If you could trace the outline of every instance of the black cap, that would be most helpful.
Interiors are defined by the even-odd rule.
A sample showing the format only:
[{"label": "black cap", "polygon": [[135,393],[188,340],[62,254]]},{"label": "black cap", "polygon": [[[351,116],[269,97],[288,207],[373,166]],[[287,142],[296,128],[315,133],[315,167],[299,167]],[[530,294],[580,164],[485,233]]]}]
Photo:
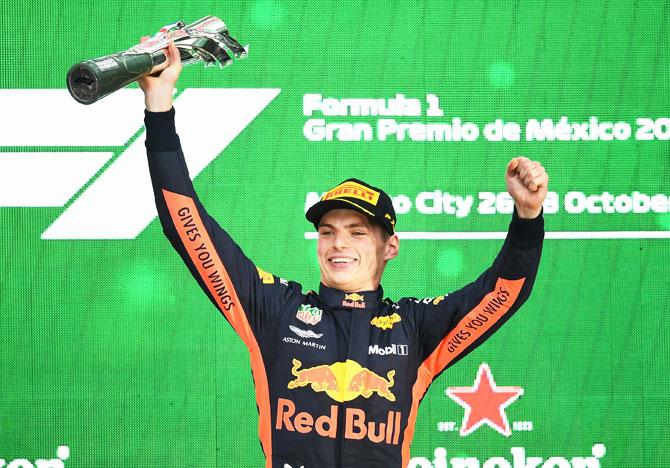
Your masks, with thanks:
[{"label": "black cap", "polygon": [[395,233],[396,216],[391,199],[383,190],[369,185],[360,180],[352,178],[346,180],[324,194],[322,198],[307,211],[306,218],[318,229],[320,220],[326,212],[335,209],[350,209],[364,214],[383,226],[386,231],[391,235]]}]

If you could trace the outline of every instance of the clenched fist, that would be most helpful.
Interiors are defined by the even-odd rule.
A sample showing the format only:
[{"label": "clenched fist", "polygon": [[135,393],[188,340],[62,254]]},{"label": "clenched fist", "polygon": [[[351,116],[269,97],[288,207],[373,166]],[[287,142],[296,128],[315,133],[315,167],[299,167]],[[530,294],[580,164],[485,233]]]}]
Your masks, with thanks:
[{"label": "clenched fist", "polygon": [[509,162],[506,173],[506,180],[507,190],[513,199],[519,216],[522,218],[535,218],[540,214],[548,189],[548,175],[543,167],[539,162],[523,157],[516,157]]},{"label": "clenched fist", "polygon": [[[176,82],[182,69],[180,53],[174,43],[170,42],[168,48],[164,50],[166,57],[166,61],[152,69],[150,73],[138,79],[138,83],[145,95],[145,105],[147,110],[155,112],[160,112],[169,111],[172,107],[172,96]],[[142,43],[148,38],[143,36]],[[156,76],[152,76],[159,72],[161,73]]]}]

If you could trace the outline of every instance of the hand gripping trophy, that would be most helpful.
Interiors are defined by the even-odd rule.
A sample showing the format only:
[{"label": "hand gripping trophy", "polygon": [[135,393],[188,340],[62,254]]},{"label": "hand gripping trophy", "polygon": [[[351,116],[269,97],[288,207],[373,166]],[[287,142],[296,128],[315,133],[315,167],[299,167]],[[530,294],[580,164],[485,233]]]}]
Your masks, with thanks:
[{"label": "hand gripping trophy", "polygon": [[215,16],[206,16],[186,26],[181,21],[165,26],[151,38],[122,52],[88,60],[73,65],[68,72],[67,77],[68,90],[74,99],[83,104],[90,104],[137,80],[165,61],[166,57],[162,50],[166,48],[170,41],[174,42],[180,53],[182,64],[187,65],[203,61],[206,67],[217,63],[221,67],[231,64],[233,59],[241,59],[247,55],[248,46],[244,47],[230,36],[226,24]]}]

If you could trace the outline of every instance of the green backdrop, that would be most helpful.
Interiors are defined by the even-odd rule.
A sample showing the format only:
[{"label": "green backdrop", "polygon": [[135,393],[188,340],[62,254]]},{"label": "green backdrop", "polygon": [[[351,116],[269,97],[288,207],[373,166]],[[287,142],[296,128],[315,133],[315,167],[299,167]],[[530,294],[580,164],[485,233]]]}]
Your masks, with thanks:
[{"label": "green backdrop", "polygon": [[[505,232],[509,214],[485,214],[489,192],[503,192],[505,164],[518,154],[543,162],[558,204],[546,217],[548,237],[532,297],[507,326],[434,382],[419,410],[410,466],[447,466],[434,456],[475,457],[478,466],[514,466],[512,447],[524,447],[527,457],[558,457],[544,466],[578,466],[572,458],[599,454],[598,467],[670,467],[669,431],[670,285],[669,143],[670,125],[669,1],[504,0],[329,1],[268,0],[242,1],[7,1],[0,6],[3,58],[0,62],[0,101],[8,123],[18,111],[8,105],[19,90],[64,90],[66,72],[74,62],[126,49],[142,36],[179,19],[189,22],[211,13],[222,18],[241,42],[250,44],[249,57],[225,69],[186,67],[178,83],[177,124],[238,110],[210,109],[203,115],[178,107],[182,92],[197,88],[277,88],[278,94],[194,180],[205,206],[261,268],[316,289],[319,276],[310,226],[303,217],[309,193],[320,193],[349,176],[383,187],[408,209],[399,216],[401,255],[390,263],[382,282],[391,298],[438,296],[467,284],[489,265],[502,243],[493,233],[474,240],[474,232]],[[94,185],[136,139],[143,141],[141,94],[136,89],[129,105],[117,106],[105,126],[128,119],[138,122],[133,134],[118,144],[15,144],[8,126],[0,130],[0,163],[19,153],[111,153],[110,159],[81,184],[61,206],[0,206],[2,275],[0,286],[0,459],[54,458],[59,445],[70,447],[65,467],[122,466],[260,467],[262,463],[252,379],[245,346],[202,293],[164,237],[155,219],[131,239],[42,239],[42,233]],[[458,434],[465,410],[445,394],[446,388],[472,386],[481,363],[487,362],[497,385],[523,387],[524,395],[504,410],[514,430],[506,437],[486,424],[465,437]],[[304,115],[303,98],[309,93],[335,99],[389,99],[401,94],[420,103],[420,116]],[[481,131],[474,141],[418,141],[379,137],[380,118],[414,124],[420,140],[421,124],[452,123],[455,116]],[[329,123],[368,124],[372,133],[369,141],[310,141],[304,133],[312,118]],[[568,123],[619,122],[617,138],[607,140],[607,130],[590,140],[570,125],[528,134],[529,120],[560,122],[564,115]],[[461,218],[438,209],[425,193],[437,191],[474,198],[471,210]],[[520,141],[494,141],[484,135],[484,127],[497,119],[520,124]],[[41,108],[32,101],[32,113],[51,113],[54,124],[76,134],[78,108]],[[428,93],[437,96],[443,116],[426,115]],[[605,191],[614,196],[609,212],[596,212]],[[23,183],[39,191],[36,175],[20,173]],[[122,94],[114,94],[92,106],[115,105]],[[122,197],[128,186],[120,182],[111,197]],[[39,176],[58,180],[61,170]],[[218,138],[217,132],[200,135],[204,139]],[[4,165],[5,181],[15,177]]]}]

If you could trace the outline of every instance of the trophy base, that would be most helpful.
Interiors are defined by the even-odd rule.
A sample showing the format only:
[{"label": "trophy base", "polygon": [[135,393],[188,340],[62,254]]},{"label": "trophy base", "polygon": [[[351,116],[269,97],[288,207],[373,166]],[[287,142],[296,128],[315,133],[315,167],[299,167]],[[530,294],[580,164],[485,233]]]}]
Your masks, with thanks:
[{"label": "trophy base", "polygon": [[98,92],[98,81],[95,73],[83,64],[77,64],[68,72],[67,79],[67,84],[68,90],[73,98],[77,101],[83,104],[91,104],[97,100]]}]

